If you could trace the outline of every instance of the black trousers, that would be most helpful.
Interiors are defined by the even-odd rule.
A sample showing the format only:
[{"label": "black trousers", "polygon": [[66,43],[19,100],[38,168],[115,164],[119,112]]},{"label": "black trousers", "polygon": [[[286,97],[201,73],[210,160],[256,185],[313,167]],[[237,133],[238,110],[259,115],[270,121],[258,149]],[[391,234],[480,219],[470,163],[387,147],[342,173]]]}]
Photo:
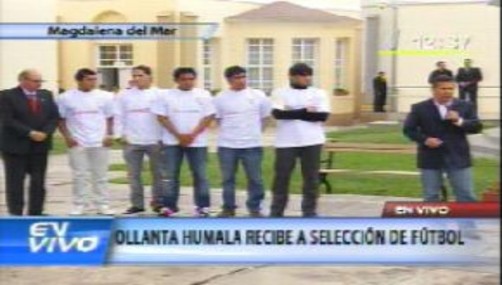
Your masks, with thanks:
[{"label": "black trousers", "polygon": [[478,89],[467,90],[462,88],[460,88],[459,91],[459,98],[462,100],[471,102],[476,113],[477,113],[477,105]]},{"label": "black trousers", "polygon": [[312,216],[316,215],[317,202],[319,195],[319,176],[320,160],[322,145],[313,145],[315,146],[284,148],[276,148],[275,153],[275,170],[272,188],[272,202],[270,214],[273,217],[282,217],[288,201],[289,195],[289,187],[291,175],[295,167],[296,161],[299,158],[301,165],[301,171],[303,179],[302,203],[301,207],[304,216]]},{"label": "black trousers", "polygon": [[374,112],[385,112],[384,107],[386,103],[386,93],[380,92],[375,92],[374,97],[373,108]]},{"label": "black trousers", "polygon": [[9,214],[14,215],[23,215],[24,203],[24,183],[26,175],[30,175],[28,211],[27,215],[41,215],[43,212],[43,207],[46,193],[45,186],[45,181],[48,157],[48,153],[14,154],[2,153],[5,171],[6,198]]}]

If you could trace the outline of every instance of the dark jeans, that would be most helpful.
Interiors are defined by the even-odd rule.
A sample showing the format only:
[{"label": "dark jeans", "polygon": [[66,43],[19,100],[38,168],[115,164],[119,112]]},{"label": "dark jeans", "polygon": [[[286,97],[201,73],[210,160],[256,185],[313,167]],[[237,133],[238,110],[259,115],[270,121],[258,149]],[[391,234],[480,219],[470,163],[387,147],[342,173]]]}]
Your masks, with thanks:
[{"label": "dark jeans", "polygon": [[375,92],[374,98],[373,107],[374,112],[383,112],[385,111],[384,107],[386,103],[386,93],[379,92]]},{"label": "dark jeans", "polygon": [[238,169],[239,160],[241,161],[247,177],[248,185],[247,184],[248,198],[246,204],[249,211],[260,211],[260,205],[264,197],[264,189],[261,170],[263,151],[261,147],[239,149],[220,147],[218,150],[218,154],[222,176],[223,200],[223,209],[229,210],[233,210],[237,207],[235,199],[235,176]]},{"label": "dark jeans", "polygon": [[179,180],[180,172],[184,156],[186,155],[193,179],[194,191],[194,204],[199,208],[210,207],[210,201],[209,184],[206,173],[207,157],[207,147],[192,147],[170,146],[164,146],[162,149],[162,164],[165,165],[162,169],[161,174],[164,187],[167,191],[164,201],[165,206],[175,211],[179,211],[178,204],[180,189],[180,184]]},{"label": "dark jeans", "polygon": [[43,212],[43,207],[46,193],[45,184],[46,171],[47,167],[48,153],[16,154],[3,153],[4,166],[5,170],[6,188],[6,198],[9,214],[14,215],[23,215],[24,203],[24,183],[26,175],[30,176],[29,194],[28,211],[28,215],[41,215]]},{"label": "dark jeans", "polygon": [[282,217],[288,201],[290,179],[298,157],[300,159],[303,182],[302,212],[304,216],[312,216],[316,215],[317,201],[319,194],[319,178],[320,158],[322,145],[314,145],[314,146],[283,148],[276,148],[275,165],[275,171],[273,181],[272,190],[273,196],[270,216]]}]

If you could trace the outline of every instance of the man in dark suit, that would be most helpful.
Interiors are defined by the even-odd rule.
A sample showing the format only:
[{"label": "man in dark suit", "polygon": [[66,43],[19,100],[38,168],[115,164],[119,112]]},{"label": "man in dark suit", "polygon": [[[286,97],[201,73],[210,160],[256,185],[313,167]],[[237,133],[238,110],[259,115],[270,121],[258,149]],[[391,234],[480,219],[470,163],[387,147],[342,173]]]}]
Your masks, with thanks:
[{"label": "man in dark suit", "polygon": [[9,214],[14,215],[22,215],[24,206],[24,182],[26,174],[30,175],[29,198],[27,215],[42,215],[45,195],[45,179],[48,155],[52,142],[52,135],[56,128],[59,117],[58,110],[50,91],[39,89],[43,81],[40,74],[34,70],[25,70],[18,75],[19,86],[8,90],[3,90],[0,99],[1,113],[3,118],[1,143],[0,144],[5,168],[6,192],[6,198]]},{"label": "man in dark suit", "polygon": [[452,98],[455,91],[455,81],[450,77],[442,75],[436,77],[432,85],[433,98],[412,105],[411,110],[405,121],[403,131],[406,136],[417,143],[418,152],[417,157],[417,164],[421,171],[421,178],[424,200],[428,202],[440,202],[439,192],[443,182],[443,173],[446,173],[458,202],[467,202],[476,200],[473,188],[473,183],[471,171],[472,161],[466,134],[473,134],[481,132],[482,125],[476,114],[471,103]]},{"label": "man in dark suit", "polygon": [[472,59],[464,59],[464,67],[459,69],[455,78],[459,85],[459,95],[460,99],[472,102],[474,108],[477,112],[477,100],[478,86],[478,82],[482,81],[483,77],[480,68],[472,67]]},{"label": "man in dark suit", "polygon": [[387,91],[387,80],[383,71],[379,71],[377,76],[373,79],[374,101],[374,108],[373,106],[374,112],[385,112],[385,111],[384,107],[386,103]]},{"label": "man in dark suit", "polygon": [[453,77],[453,75],[452,71],[446,68],[446,63],[443,61],[439,61],[435,64],[437,68],[431,72],[428,78],[428,83],[431,84],[433,83],[434,79],[438,76],[442,75],[446,75],[450,77]]}]

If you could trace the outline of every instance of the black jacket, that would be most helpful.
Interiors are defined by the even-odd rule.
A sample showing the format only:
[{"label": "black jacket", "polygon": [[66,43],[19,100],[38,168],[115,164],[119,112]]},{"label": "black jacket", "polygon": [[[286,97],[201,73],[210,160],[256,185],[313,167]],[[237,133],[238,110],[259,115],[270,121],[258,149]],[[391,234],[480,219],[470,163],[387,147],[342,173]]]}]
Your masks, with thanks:
[{"label": "black jacket", "polygon": [[382,95],[386,95],[387,93],[387,81],[378,76],[377,76],[373,78],[373,88],[374,92]]},{"label": "black jacket", "polygon": [[[417,155],[417,164],[418,168],[429,169],[439,169],[445,167],[450,167],[456,169],[466,168],[471,166],[472,162],[469,145],[467,139],[467,134],[473,134],[481,132],[482,125],[475,112],[471,103],[454,99],[450,109],[458,112],[463,119],[463,123],[460,127],[455,125],[450,120],[442,120],[439,112],[433,100],[429,99],[412,105],[411,110],[404,123],[403,132],[406,136],[417,143],[418,152]],[[428,148],[424,143],[427,137],[433,137],[441,139],[443,143],[439,148]]]},{"label": "black jacket", "polygon": [[[0,148],[2,152],[14,154],[44,153],[51,149],[52,145],[52,134],[55,132],[59,118],[59,113],[51,92],[47,90],[38,90],[37,95],[40,105],[40,110],[39,114],[32,114],[29,109],[28,100],[26,96],[20,87],[16,88],[0,91],[0,115],[1,119],[0,132]],[[30,131],[40,131],[46,133],[48,137],[44,142],[34,142],[29,137]]]},{"label": "black jacket", "polygon": [[462,88],[463,89],[467,91],[476,91],[478,88],[478,82],[483,80],[482,74],[480,69],[478,68],[473,67],[468,69],[464,68],[459,68],[455,80],[458,82],[473,81],[475,82],[471,84],[466,87]]},{"label": "black jacket", "polygon": [[439,76],[441,75],[445,75],[450,77],[453,78],[453,74],[451,70],[446,69],[442,70],[436,69],[435,70],[431,72],[428,78],[428,83],[431,84],[432,84],[434,79]]}]

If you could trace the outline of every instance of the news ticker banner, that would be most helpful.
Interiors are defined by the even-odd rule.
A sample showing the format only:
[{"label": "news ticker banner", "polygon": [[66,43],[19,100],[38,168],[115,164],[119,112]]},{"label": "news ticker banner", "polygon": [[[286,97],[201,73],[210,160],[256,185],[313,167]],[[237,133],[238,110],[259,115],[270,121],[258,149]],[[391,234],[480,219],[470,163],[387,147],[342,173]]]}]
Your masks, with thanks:
[{"label": "news ticker banner", "polygon": [[46,217],[36,218],[0,218],[0,266],[48,266],[59,265],[76,266],[172,264],[183,265],[212,264],[395,264],[404,265],[497,265],[499,260],[500,227],[498,219],[447,219],[343,218],[318,218],[314,219],[292,218],[260,218],[209,219],[192,218],[86,218]]},{"label": "news ticker banner", "polygon": [[28,39],[35,40],[143,40],[186,40],[207,39],[212,37],[218,27],[218,23],[0,23],[0,40],[24,40]]}]

